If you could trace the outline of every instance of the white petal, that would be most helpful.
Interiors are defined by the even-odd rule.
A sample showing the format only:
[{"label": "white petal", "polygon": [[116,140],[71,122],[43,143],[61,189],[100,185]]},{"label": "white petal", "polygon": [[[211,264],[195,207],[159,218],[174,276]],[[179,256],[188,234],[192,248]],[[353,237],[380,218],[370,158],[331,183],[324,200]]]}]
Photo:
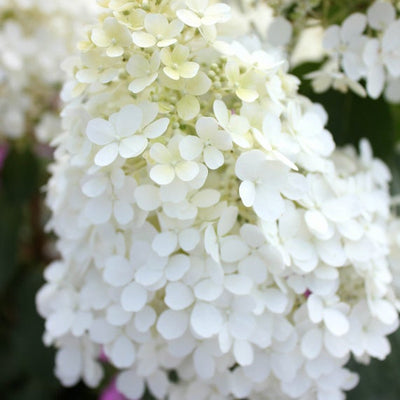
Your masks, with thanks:
[{"label": "white petal", "polygon": [[117,222],[121,225],[126,225],[130,223],[133,219],[134,215],[133,207],[129,203],[125,201],[120,201],[118,200],[114,202],[114,215]]},{"label": "white petal", "polygon": [[134,322],[136,329],[140,332],[144,332],[148,331],[151,326],[155,323],[156,319],[156,314],[153,308],[149,306],[146,306],[136,313],[135,311],[134,318]]},{"label": "white petal", "polygon": [[201,347],[198,347],[193,354],[193,361],[195,369],[198,375],[202,379],[211,379],[215,372],[215,362],[212,356],[207,352],[205,348]]},{"label": "white petal", "polygon": [[134,216],[134,214],[132,206],[128,202],[119,200],[116,200],[114,203],[113,210],[115,218],[120,225],[125,225],[131,222]]},{"label": "white petal", "polygon": [[381,30],[387,27],[390,23],[394,21],[396,14],[395,8],[389,3],[381,1],[376,1],[373,5],[368,8],[367,15],[369,24],[373,29]]},{"label": "white petal", "polygon": [[381,94],[383,90],[385,82],[385,72],[382,64],[377,64],[372,66],[372,67],[368,69],[367,78],[367,92],[373,99],[377,99]]},{"label": "white petal", "polygon": [[135,349],[132,342],[125,336],[121,335],[113,344],[111,348],[110,354],[110,358],[114,365],[119,368],[125,368],[129,367],[134,363],[136,354]]},{"label": "white petal", "polygon": [[266,221],[275,220],[281,216],[284,211],[284,203],[282,198],[280,194],[276,191],[263,188],[263,190],[257,189],[256,195],[253,206],[254,210],[259,217]]},{"label": "white petal", "polygon": [[201,153],[203,149],[203,145],[201,139],[195,136],[186,136],[180,141],[179,146],[180,153],[183,159],[188,160],[193,160],[197,158]]},{"label": "white petal", "polygon": [[113,304],[107,308],[106,315],[106,319],[109,324],[116,326],[122,326],[128,323],[128,322],[131,318],[131,313],[127,311],[124,310],[121,306],[117,304]]},{"label": "white petal", "polygon": [[102,196],[89,200],[86,204],[84,210],[84,214],[92,223],[96,225],[98,224],[102,224],[106,222],[110,219],[112,212],[112,202],[106,196]]},{"label": "white petal", "polygon": [[329,237],[330,232],[329,225],[324,215],[320,211],[316,210],[308,210],[305,214],[305,220],[311,232],[318,236],[318,237],[325,238]]},{"label": "white petal", "polygon": [[359,201],[355,196],[347,195],[349,196],[345,196],[326,201],[322,206],[322,211],[326,217],[335,222],[343,222],[355,217],[359,215],[361,211]]},{"label": "white petal", "polygon": [[348,42],[353,39],[357,36],[362,34],[365,29],[367,23],[367,19],[365,15],[360,13],[355,13],[347,17],[343,23],[341,29],[341,35],[342,39]]},{"label": "white petal", "polygon": [[89,334],[90,338],[94,343],[105,344],[112,342],[116,336],[118,331],[116,327],[113,326],[106,322],[102,317],[98,319],[94,320],[89,330]]},{"label": "white petal", "polygon": [[130,399],[137,399],[142,397],[145,390],[145,386],[144,379],[136,374],[134,370],[126,370],[119,374],[117,378],[116,384],[118,391]]},{"label": "white petal", "polygon": [[217,227],[217,232],[219,236],[223,236],[227,234],[233,227],[236,221],[237,221],[238,211],[237,207],[233,206],[228,206],[230,207],[225,208],[222,213],[219,220]]},{"label": "white petal", "polygon": [[340,27],[337,25],[333,25],[327,28],[324,34],[323,42],[323,46],[325,50],[330,50],[334,49],[338,47],[340,42]]},{"label": "white petal", "polygon": [[227,353],[230,349],[232,345],[232,338],[226,324],[222,327],[222,328],[218,335],[218,344],[220,349],[222,353]]},{"label": "white petal", "polygon": [[171,231],[168,231],[157,234],[152,243],[152,247],[156,253],[160,256],[167,256],[174,252],[177,246],[177,234]]},{"label": "white petal", "polygon": [[158,319],[156,327],[158,331],[164,339],[169,340],[177,339],[183,335],[187,329],[188,325],[189,318],[189,314],[184,311],[167,310],[162,313]]},{"label": "white petal", "polygon": [[209,225],[206,229],[204,235],[204,244],[207,254],[211,255],[213,259],[217,262],[219,262],[219,248],[215,231],[212,225]]},{"label": "white petal", "polygon": [[314,323],[318,323],[322,321],[324,308],[323,310],[323,304],[321,300],[318,296],[312,294],[308,297],[307,302],[307,307],[310,320]]},{"label": "white petal", "polygon": [[272,44],[272,46],[284,46],[289,43],[292,35],[293,28],[291,23],[283,17],[279,16],[274,18],[268,29],[267,38],[268,42]]},{"label": "white petal", "polygon": [[367,353],[373,357],[377,358],[381,360],[385,359],[388,354],[389,354],[391,350],[390,343],[386,337],[371,333],[367,335],[366,342],[366,349]]},{"label": "white petal", "polygon": [[347,258],[339,237],[336,236],[328,240],[322,240],[317,243],[317,250],[319,255],[323,261],[329,265],[336,267],[344,266]]},{"label": "white petal", "polygon": [[225,277],[224,285],[227,290],[235,295],[246,295],[250,293],[253,286],[253,284],[252,280],[248,277],[244,275],[233,274]]},{"label": "white petal", "polygon": [[168,164],[172,161],[172,157],[170,152],[165,146],[160,143],[155,143],[155,144],[151,146],[150,152],[150,156],[151,158],[159,163],[164,164]]},{"label": "white petal", "polygon": [[397,319],[398,318],[397,313],[394,306],[387,300],[381,299],[377,299],[372,302],[371,306],[373,314],[381,321],[385,324],[390,325],[394,323]]},{"label": "white petal", "polygon": [[244,366],[252,364],[254,356],[253,349],[252,345],[247,341],[243,340],[235,340],[233,348],[233,353],[238,364]]},{"label": "white petal", "polygon": [[61,336],[67,333],[71,327],[75,316],[71,309],[67,308],[67,309],[60,310],[52,314],[47,318],[46,323],[46,328],[49,333],[55,337]]},{"label": "white petal", "polygon": [[201,24],[201,20],[193,11],[185,9],[181,9],[176,12],[177,17],[182,21],[182,22],[191,27],[199,27]]},{"label": "white petal", "polygon": [[175,172],[172,166],[165,164],[160,164],[152,167],[150,171],[150,178],[156,183],[160,185],[166,185],[172,182],[175,176]]},{"label": "white petal", "polygon": [[203,338],[208,338],[213,336],[217,334],[220,330],[222,328],[223,320],[222,316],[220,312],[217,308],[210,304],[198,302],[194,307],[191,316],[190,320],[191,326],[194,332],[199,336]]},{"label": "white petal", "polygon": [[136,312],[140,310],[145,306],[147,299],[147,291],[140,285],[135,282],[131,282],[129,285],[124,288],[121,294],[121,304],[124,310],[131,312]]},{"label": "white petal", "polygon": [[185,92],[190,95],[196,97],[196,96],[200,96],[208,92],[211,86],[211,81],[205,73],[201,71],[200,70],[196,76],[185,81]]},{"label": "white petal", "polygon": [[177,111],[179,116],[182,120],[187,121],[191,120],[197,116],[199,114],[200,110],[200,104],[196,97],[190,95],[186,95],[180,99],[177,104]]},{"label": "white petal", "polygon": [[194,62],[185,62],[184,64],[180,66],[179,71],[180,76],[184,78],[194,78],[199,70],[199,64],[198,64]]},{"label": "white petal", "polygon": [[236,262],[244,258],[248,253],[249,249],[246,243],[237,236],[231,236],[223,239],[221,243],[221,258],[226,262]]},{"label": "white petal", "polygon": [[250,378],[253,382],[257,383],[261,383],[267,380],[270,373],[270,363],[269,356],[260,352],[256,352],[254,359],[252,364],[243,368],[245,375]]},{"label": "white petal", "polygon": [[216,204],[220,199],[221,195],[219,191],[212,189],[203,189],[195,194],[192,198],[192,199],[191,203],[200,208],[205,208],[210,207]]},{"label": "white petal", "polygon": [[229,113],[227,108],[224,102],[220,100],[215,100],[214,104],[213,105],[213,109],[215,116],[217,119],[220,125],[224,128],[228,125],[229,119]]},{"label": "white petal", "polygon": [[264,117],[263,124],[263,130],[264,134],[268,137],[274,137],[278,136],[281,132],[281,123],[279,118],[275,115],[271,113],[269,113]]},{"label": "white petal", "polygon": [[159,399],[163,399],[167,397],[167,392],[170,386],[170,382],[165,371],[157,370],[151,376],[147,378],[147,382],[149,390],[155,398]]},{"label": "white petal", "polygon": [[160,118],[147,126],[143,132],[144,136],[150,139],[153,139],[159,137],[167,130],[169,123],[169,119],[167,118]]},{"label": "white petal", "polygon": [[56,376],[60,379],[61,383],[66,386],[72,386],[76,384],[79,380],[81,376],[81,372],[83,368],[83,359],[81,351],[79,347],[67,346],[69,347],[62,347],[57,351],[55,359],[55,372]]},{"label": "white petal", "polygon": [[149,63],[146,57],[140,54],[135,54],[131,56],[126,65],[126,69],[131,76],[136,77],[141,77],[147,74],[147,70],[149,67]]},{"label": "white petal", "polygon": [[106,166],[111,164],[117,158],[119,149],[118,148],[118,144],[114,142],[113,142],[100,149],[97,153],[94,160],[96,165],[101,166]]},{"label": "white petal", "polygon": [[320,329],[315,328],[308,331],[303,337],[301,341],[301,350],[304,356],[309,359],[313,359],[317,357],[320,353],[322,349],[322,333]]},{"label": "white petal", "polygon": [[166,294],[164,300],[165,304],[173,310],[182,310],[188,307],[193,303],[194,297],[192,292],[190,288],[184,284],[180,282],[171,282],[166,287]]},{"label": "white petal", "polygon": [[123,286],[131,281],[134,275],[134,269],[125,258],[121,256],[115,255],[116,256],[111,256],[106,259],[103,274],[104,281],[115,287]]},{"label": "white petal", "polygon": [[128,86],[128,90],[136,94],[141,92],[142,91],[148,86],[150,85],[157,79],[158,75],[157,73],[153,73],[155,74],[141,78],[134,79]]},{"label": "white petal", "polygon": [[207,146],[204,150],[204,160],[206,164],[209,168],[213,170],[217,169],[224,164],[224,157],[222,152],[216,148],[212,146]]},{"label": "white petal", "polygon": [[330,332],[336,336],[341,336],[347,333],[349,329],[349,323],[347,318],[341,311],[332,308],[328,308],[323,311],[323,319],[327,328],[328,328]]},{"label": "white petal", "polygon": [[183,162],[179,162],[175,167],[175,170],[176,174],[182,181],[187,182],[191,181],[198,175],[199,171],[199,167],[197,163],[193,161],[181,161]]},{"label": "white petal", "polygon": [[271,311],[274,313],[280,314],[284,312],[288,303],[288,299],[284,293],[283,293],[279,290],[275,288],[270,288],[266,290],[265,289],[263,296],[265,303],[266,307]]},{"label": "white petal", "polygon": [[138,106],[131,104],[124,106],[118,113],[111,115],[110,119],[115,125],[117,131],[120,137],[127,137],[133,135],[139,128],[142,122],[143,116],[143,112]]},{"label": "white petal", "polygon": [[239,263],[238,268],[239,272],[244,275],[248,276],[254,283],[259,284],[264,283],[267,278],[268,272],[267,266],[265,261],[259,257],[255,255],[250,255],[245,258]]},{"label": "white petal", "polygon": [[254,89],[250,89],[239,87],[236,91],[237,96],[242,100],[245,102],[251,103],[255,101],[259,96],[258,91]]},{"label": "white petal", "polygon": [[114,140],[115,140],[115,131],[113,126],[110,122],[100,118],[95,118],[97,119],[90,120],[87,125],[86,132],[87,137],[88,136],[89,140],[98,145],[104,145],[108,144]]},{"label": "white petal", "polygon": [[234,398],[243,399],[248,398],[251,394],[253,388],[253,384],[244,374],[243,370],[240,368],[236,368],[232,373],[230,377],[229,383],[230,385],[230,389]]},{"label": "white petal", "polygon": [[159,188],[152,185],[142,185],[137,187],[135,191],[135,197],[137,204],[142,210],[147,211],[153,211],[160,207],[161,203],[159,192]]},{"label": "white petal", "polygon": [[228,21],[230,17],[231,10],[230,6],[224,3],[219,3],[215,4],[212,4],[207,7],[204,13],[204,17],[202,19],[202,24],[207,25],[213,25],[217,23],[222,23]]},{"label": "white petal", "polygon": [[214,282],[210,279],[205,279],[196,284],[196,285],[194,289],[194,292],[197,299],[206,301],[211,302],[215,300],[222,294],[223,290],[223,286]]},{"label": "white petal", "polygon": [[180,247],[185,251],[188,252],[192,251],[197,245],[199,243],[200,239],[200,235],[198,230],[194,228],[188,228],[179,233],[178,239]]},{"label": "white petal", "polygon": [[170,257],[169,262],[166,268],[166,276],[168,280],[173,281],[177,281],[181,279],[190,268],[190,260],[188,256],[183,254],[177,254]]},{"label": "white petal", "polygon": [[347,338],[343,336],[337,336],[333,335],[330,331],[326,331],[324,335],[324,345],[327,351],[333,356],[337,358],[341,358],[346,356],[347,355],[349,351],[349,347]]},{"label": "white petal", "polygon": [[141,31],[137,31],[132,33],[132,39],[133,43],[140,47],[144,48],[148,48],[154,46],[156,43],[156,38],[152,35],[146,32]]},{"label": "white petal", "polygon": [[97,177],[91,178],[86,182],[82,185],[82,191],[86,196],[91,197],[97,197],[103,193],[106,188],[108,181],[107,177],[102,175]]},{"label": "white petal", "polygon": [[256,195],[256,192],[254,183],[250,181],[243,181],[240,185],[239,189],[240,197],[243,203],[246,207],[251,207],[254,203]]},{"label": "white petal", "polygon": [[143,153],[147,146],[148,140],[144,136],[140,135],[136,135],[122,139],[119,146],[119,154],[124,158],[131,158],[136,157]]}]

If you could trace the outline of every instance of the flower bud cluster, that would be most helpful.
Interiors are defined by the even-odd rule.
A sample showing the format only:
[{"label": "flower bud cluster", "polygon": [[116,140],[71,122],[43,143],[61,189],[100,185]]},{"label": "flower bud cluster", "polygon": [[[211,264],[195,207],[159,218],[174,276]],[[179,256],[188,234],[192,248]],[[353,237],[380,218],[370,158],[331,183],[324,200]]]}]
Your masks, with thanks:
[{"label": "flower bud cluster", "polygon": [[84,24],[90,21],[91,10],[86,1],[76,0],[69,2],[62,0],[47,1],[43,0],[1,0],[0,5],[0,117],[2,124],[0,131],[0,141],[8,138],[15,139],[27,135],[35,135],[39,140],[47,142],[55,136],[55,132],[60,131],[58,114],[60,107],[59,92],[65,77],[59,65],[68,57],[74,53],[79,34]]},{"label": "flower bud cluster", "polygon": [[391,350],[386,336],[398,326],[393,277],[397,269],[388,261],[392,242],[387,228],[394,219],[390,212],[389,171],[382,161],[375,159],[366,140],[360,143],[360,155],[352,148],[337,150],[330,133],[324,128],[328,118],[322,107],[297,94],[298,80],[286,72],[286,60],[251,36],[233,38],[219,35],[220,29],[229,24],[230,8],[226,3],[204,0],[103,0],[104,13],[81,46],[81,58],[75,69],[75,83],[68,86],[71,99],[63,112],[64,134],[59,138],[46,199],[53,213],[49,226],[58,236],[60,259],[45,270],[46,283],[37,295],[38,310],[46,320],[45,343],[57,347],[56,374],[64,385],[72,385],[82,378],[89,386],[97,386],[102,376],[99,357],[103,352],[118,371],[117,387],[128,399],[139,399],[147,388],[155,398],[175,400],[230,399],[343,399],[343,392],[355,386],[358,378],[344,367],[351,354],[365,362],[369,357],[384,358]]},{"label": "flower bud cluster", "polygon": [[[323,66],[321,70],[312,73],[308,76],[313,79],[313,87],[318,92],[322,92],[333,86],[336,90],[345,91],[349,88],[361,96],[369,96],[376,99],[383,93],[389,102],[400,103],[400,18],[397,17],[395,8],[390,2],[379,0],[370,6],[365,14],[359,12],[352,14],[345,19],[341,26],[335,25],[330,26],[325,32],[323,43],[324,48],[329,56],[328,60]],[[366,88],[359,82],[366,81]]]}]

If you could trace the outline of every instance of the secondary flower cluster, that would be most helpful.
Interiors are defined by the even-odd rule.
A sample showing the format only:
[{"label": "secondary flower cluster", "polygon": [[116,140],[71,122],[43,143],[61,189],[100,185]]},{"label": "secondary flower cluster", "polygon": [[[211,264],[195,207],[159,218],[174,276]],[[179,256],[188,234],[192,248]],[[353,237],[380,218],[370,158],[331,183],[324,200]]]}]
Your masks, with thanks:
[{"label": "secondary flower cluster", "polygon": [[[400,102],[400,19],[396,19],[396,8],[389,2],[378,0],[368,10],[366,14],[355,13],[346,18],[341,26],[335,25],[329,27],[325,33],[323,43],[324,49],[329,53],[329,59],[320,71],[313,72],[309,76],[313,81],[314,89],[318,92],[323,92],[331,86],[338,90],[345,91],[349,88],[363,96],[367,94],[374,99],[379,97],[384,92],[388,100],[396,103]],[[360,84],[360,80],[366,80],[366,89]]]},{"label": "secondary flower cluster", "polygon": [[344,367],[351,354],[365,362],[370,356],[382,359],[391,351],[386,336],[398,326],[393,277],[399,274],[388,258],[392,241],[387,228],[392,222],[388,184],[391,175],[384,163],[373,158],[368,142],[360,142],[360,157],[352,147],[337,151],[330,133],[324,127],[328,118],[322,107],[297,94],[298,80],[286,72],[286,62],[277,51],[267,50],[251,35],[240,38],[219,36],[220,27],[229,24],[230,6],[206,0],[166,1],[104,0],[104,12],[81,46],[81,59],[75,70],[76,84],[69,87],[71,99],[63,112],[64,134],[59,138],[46,200],[54,213],[49,226],[59,237],[60,260],[51,264],[45,272],[46,283],[37,295],[37,306],[46,321],[45,343],[57,346],[56,374],[64,385],[73,385],[80,379],[95,387],[103,376],[98,357],[104,353],[119,373],[116,386],[129,399],[141,398],[146,386],[156,399],[187,399],[342,399],[358,378]]},{"label": "secondary flower cluster", "polygon": [[83,25],[90,20],[89,2],[78,0],[70,1],[56,0],[49,2],[41,0],[1,0],[0,6],[0,118],[2,122],[0,130],[0,141],[9,138],[14,139],[27,135],[35,135],[40,141],[50,141],[59,130],[58,112],[60,108],[59,101],[59,91],[65,79],[59,65],[74,52],[79,35]]}]

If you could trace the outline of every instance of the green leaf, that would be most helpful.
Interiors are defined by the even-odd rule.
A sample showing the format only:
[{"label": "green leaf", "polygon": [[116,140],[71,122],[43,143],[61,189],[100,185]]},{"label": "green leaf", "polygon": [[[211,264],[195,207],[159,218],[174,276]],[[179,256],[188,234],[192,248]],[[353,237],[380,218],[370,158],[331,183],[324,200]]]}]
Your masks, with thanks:
[{"label": "green leaf", "polygon": [[5,289],[14,276],[16,272],[18,242],[21,224],[22,224],[22,211],[20,207],[8,204],[4,199],[4,197],[0,195],[0,274],[0,293],[4,292]]},{"label": "green leaf", "polygon": [[34,154],[29,148],[18,150],[17,148],[13,147],[6,158],[2,172],[2,189],[7,200],[11,203],[20,205],[26,201],[36,193],[39,189],[40,166],[38,158]]}]

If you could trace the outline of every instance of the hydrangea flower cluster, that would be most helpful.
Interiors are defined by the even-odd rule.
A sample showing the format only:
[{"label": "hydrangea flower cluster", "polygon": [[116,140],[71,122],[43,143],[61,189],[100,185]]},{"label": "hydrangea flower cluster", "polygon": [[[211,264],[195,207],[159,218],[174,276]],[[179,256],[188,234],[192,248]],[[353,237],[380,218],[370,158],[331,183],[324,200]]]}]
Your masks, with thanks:
[{"label": "hydrangea flower cluster", "polygon": [[298,79],[287,73],[287,63],[279,51],[266,50],[254,36],[230,37],[219,34],[229,25],[230,6],[210,0],[103,0],[104,13],[81,46],[81,58],[75,69],[75,85],[69,85],[71,99],[63,112],[64,134],[59,137],[46,200],[53,213],[49,226],[58,236],[59,259],[45,270],[46,283],[37,295],[37,308],[46,321],[45,343],[57,347],[56,374],[64,385],[73,385],[80,379],[95,387],[103,377],[99,357],[104,353],[118,372],[117,389],[130,400],[140,398],[147,387],[155,398],[175,400],[269,399],[335,400],[344,398],[343,392],[357,385],[357,376],[344,368],[351,354],[364,363],[371,357],[383,359],[391,351],[387,336],[399,326],[394,280],[398,279],[397,262],[389,262],[390,247],[398,244],[389,237],[388,224],[398,236],[398,229],[390,212],[389,171],[382,161],[374,158],[367,141],[360,143],[360,155],[351,147],[336,151],[331,134],[324,128],[328,118],[323,108],[298,94]]},{"label": "hydrangea flower cluster", "polygon": [[[313,81],[314,89],[318,92],[323,92],[332,86],[336,89],[342,91],[352,90],[362,96],[368,95],[372,98],[376,99],[384,92],[387,99],[392,102],[400,103],[400,19],[396,17],[396,9],[390,2],[379,0],[370,6],[366,14],[355,13],[346,18],[341,26],[335,25],[330,26],[325,32],[323,43],[324,49],[329,53],[329,58],[320,71],[314,72],[308,75]],[[366,89],[360,84],[360,80],[366,81]]]},{"label": "hydrangea flower cluster", "polygon": [[42,0],[1,0],[0,5],[0,117],[2,124],[0,131],[0,140],[20,138],[25,135],[34,135],[40,140],[46,142],[53,138],[60,129],[58,113],[60,108],[59,92],[65,77],[60,67],[61,63],[75,51],[78,38],[84,24],[91,20],[91,12],[90,2],[78,0],[69,2],[61,0],[55,0],[50,2]]}]

